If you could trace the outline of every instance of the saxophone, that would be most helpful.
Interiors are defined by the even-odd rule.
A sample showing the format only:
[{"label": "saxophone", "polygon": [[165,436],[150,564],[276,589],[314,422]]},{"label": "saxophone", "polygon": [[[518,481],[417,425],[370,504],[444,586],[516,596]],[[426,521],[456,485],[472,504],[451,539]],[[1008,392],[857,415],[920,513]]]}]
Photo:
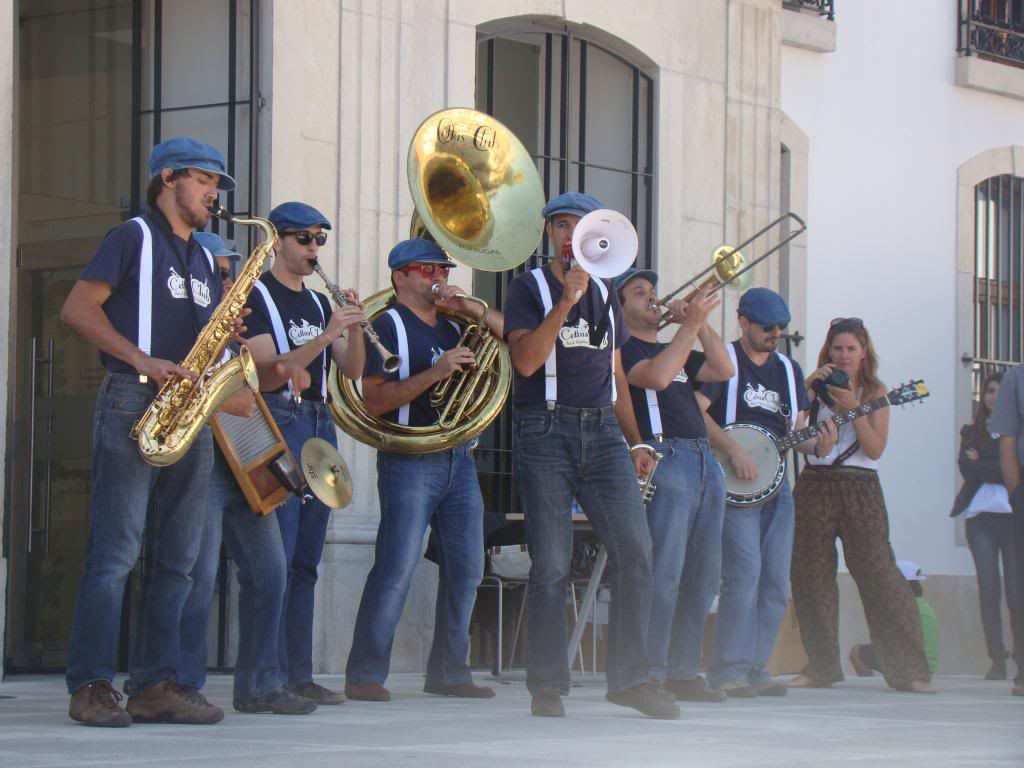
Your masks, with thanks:
[{"label": "saxophone", "polygon": [[263,265],[278,239],[276,228],[264,218],[237,218],[221,206],[210,206],[211,213],[226,221],[256,227],[262,230],[264,237],[247,260],[231,290],[227,293],[202,331],[181,366],[197,375],[196,381],[174,374],[162,387],[144,414],[134,425],[130,433],[131,438],[137,440],[142,457],[149,464],[160,467],[168,466],[180,460],[189,449],[203,427],[225,399],[245,385],[258,392],[259,383],[255,363],[244,344],[240,354],[222,365],[217,366],[234,332],[235,322],[245,306],[250,293],[261,274]]}]

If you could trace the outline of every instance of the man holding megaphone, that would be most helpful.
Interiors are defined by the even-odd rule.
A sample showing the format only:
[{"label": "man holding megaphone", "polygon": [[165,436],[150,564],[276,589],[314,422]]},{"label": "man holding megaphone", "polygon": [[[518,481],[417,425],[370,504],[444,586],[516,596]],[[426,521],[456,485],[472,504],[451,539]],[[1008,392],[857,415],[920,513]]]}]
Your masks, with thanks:
[{"label": "man holding megaphone", "polygon": [[[543,209],[549,243],[556,257],[547,265],[518,276],[509,286],[504,331],[515,370],[513,393],[514,446],[513,457],[519,503],[527,522],[527,540],[532,562],[529,585],[527,682],[534,716],[564,717],[561,696],[569,692],[565,599],[570,573],[573,530],[570,509],[574,498],[579,502],[608,554],[613,575],[607,662],[608,700],[655,718],[672,719],[680,715],[672,696],[650,682],[646,646],[646,628],[652,593],[651,540],[635,476],[650,471],[652,460],[639,451],[632,462],[623,435],[633,444],[640,441],[618,349],[629,336],[615,292],[600,276],[614,276],[625,270],[636,257],[636,233],[621,214],[606,210],[590,195],[571,192],[554,197]],[[572,260],[582,258],[595,278]]]}]

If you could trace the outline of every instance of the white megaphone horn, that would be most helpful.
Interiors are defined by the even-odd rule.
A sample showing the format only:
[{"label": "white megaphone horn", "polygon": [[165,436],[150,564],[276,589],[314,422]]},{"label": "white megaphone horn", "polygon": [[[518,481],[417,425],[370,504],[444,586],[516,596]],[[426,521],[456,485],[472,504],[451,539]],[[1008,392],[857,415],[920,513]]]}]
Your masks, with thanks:
[{"label": "white megaphone horn", "polygon": [[639,245],[637,233],[629,219],[619,212],[608,209],[599,209],[584,216],[577,224],[573,232],[572,243],[573,256],[580,267],[593,276],[601,278],[614,278],[628,269],[636,259]]}]

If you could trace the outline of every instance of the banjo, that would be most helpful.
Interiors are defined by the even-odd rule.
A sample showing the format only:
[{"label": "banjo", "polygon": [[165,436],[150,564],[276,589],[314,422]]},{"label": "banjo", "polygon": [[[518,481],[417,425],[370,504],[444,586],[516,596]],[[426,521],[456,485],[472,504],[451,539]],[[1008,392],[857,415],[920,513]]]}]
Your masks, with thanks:
[{"label": "banjo", "polygon": [[904,405],[921,400],[930,394],[922,380],[914,380],[895,388],[883,396],[862,404],[854,409],[834,414],[828,419],[778,437],[766,428],[754,423],[735,422],[722,428],[742,448],[750,455],[758,470],[756,479],[744,480],[738,477],[724,453],[718,450],[714,451],[725,477],[728,505],[738,507],[747,507],[760,504],[770,499],[784,483],[787,467],[786,455],[789,450],[808,439],[817,437],[830,419],[837,427],[891,405]]}]

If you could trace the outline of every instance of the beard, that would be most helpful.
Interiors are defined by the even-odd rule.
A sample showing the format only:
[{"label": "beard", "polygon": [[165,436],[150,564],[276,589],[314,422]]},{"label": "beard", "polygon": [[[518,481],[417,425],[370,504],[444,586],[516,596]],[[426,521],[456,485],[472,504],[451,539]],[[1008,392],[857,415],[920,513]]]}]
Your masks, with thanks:
[{"label": "beard", "polygon": [[190,199],[183,185],[179,185],[174,188],[175,194],[175,204],[181,217],[185,223],[194,229],[201,230],[205,225],[210,216],[209,212],[205,209],[200,213],[193,207],[194,201]]}]

